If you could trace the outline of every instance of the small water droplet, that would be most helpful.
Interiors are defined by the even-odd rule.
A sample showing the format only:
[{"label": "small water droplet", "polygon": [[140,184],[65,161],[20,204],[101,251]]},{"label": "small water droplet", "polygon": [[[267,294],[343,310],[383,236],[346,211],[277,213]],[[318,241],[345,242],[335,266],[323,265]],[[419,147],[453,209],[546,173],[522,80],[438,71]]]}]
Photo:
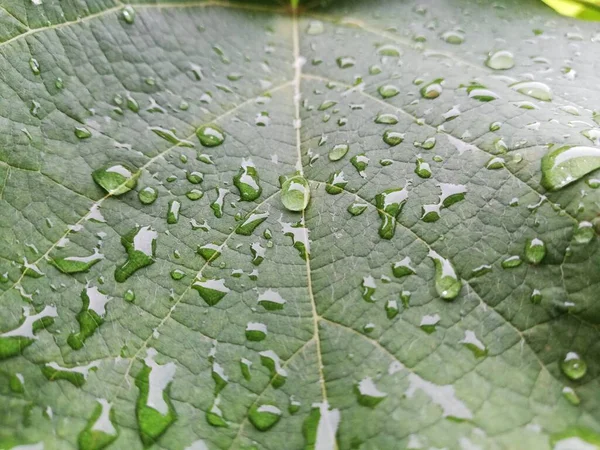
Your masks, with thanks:
[{"label": "small water droplet", "polygon": [[380,124],[382,124],[393,125],[398,123],[398,118],[396,115],[389,113],[382,113],[377,115],[375,119],[375,123]]},{"label": "small water droplet", "polygon": [[354,66],[356,62],[355,58],[350,56],[345,56],[341,57],[338,57],[336,60],[338,67],[342,69],[346,69]]},{"label": "small water droplet", "polygon": [[417,158],[415,172],[419,177],[424,178],[430,178],[432,174],[431,170],[430,165],[421,158]]},{"label": "small water droplet", "polygon": [[129,5],[128,5],[124,7],[122,11],[121,16],[126,23],[130,24],[134,23],[135,17],[135,10]]},{"label": "small water droplet", "polygon": [[509,269],[518,267],[522,264],[522,260],[519,255],[514,255],[506,258],[501,262],[501,267],[505,269]]},{"label": "small water droplet", "polygon": [[372,408],[376,406],[387,397],[387,394],[383,392],[378,389],[373,381],[370,377],[366,377],[355,385],[355,391],[359,404]]},{"label": "small water droplet", "polygon": [[570,379],[575,381],[579,380],[585,376],[587,371],[587,364],[577,353],[569,351],[561,363],[560,367],[565,376],[566,376]]},{"label": "small water droplet", "polygon": [[539,264],[544,258],[546,254],[546,247],[545,243],[541,240],[537,238],[532,239],[527,241],[525,247],[525,258],[529,263],[534,264]]}]

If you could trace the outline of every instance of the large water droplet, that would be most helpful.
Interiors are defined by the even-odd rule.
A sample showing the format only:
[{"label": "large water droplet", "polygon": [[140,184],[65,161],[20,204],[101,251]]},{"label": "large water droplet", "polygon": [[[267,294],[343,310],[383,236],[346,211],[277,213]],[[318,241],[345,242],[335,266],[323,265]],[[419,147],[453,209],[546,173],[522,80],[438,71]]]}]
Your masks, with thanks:
[{"label": "large water droplet", "polygon": [[522,82],[518,82],[510,85],[511,88],[523,94],[542,101],[552,101],[552,92],[549,86],[543,83],[534,81],[524,81]]},{"label": "large water droplet", "polygon": [[139,199],[141,203],[146,204],[146,205],[151,204],[156,200],[158,196],[158,192],[155,188],[151,187],[146,187],[139,191],[138,196]]},{"label": "large water droplet", "polygon": [[156,243],[158,234],[155,230],[148,226],[138,227],[133,229],[121,238],[121,243],[125,248],[128,255],[127,261],[115,270],[115,280],[118,282],[124,282],[134,273],[138,270],[154,263],[155,259]]},{"label": "large water droplet", "polygon": [[525,257],[528,262],[532,264],[538,264],[542,261],[546,254],[546,247],[545,243],[541,240],[537,238],[532,239],[527,241],[525,247]]},{"label": "large water droplet", "polygon": [[233,180],[235,185],[238,189],[240,194],[240,201],[253,201],[259,198],[262,192],[262,187],[260,186],[258,173],[252,161],[248,160],[243,160],[240,170]]},{"label": "large water droplet", "polygon": [[379,230],[379,235],[385,239],[391,239],[395,232],[396,221],[408,197],[408,191],[403,188],[398,188],[394,189],[389,189],[376,195],[375,200],[379,215],[381,219],[381,224]]},{"label": "large water droplet", "polygon": [[374,407],[384,400],[387,395],[386,393],[380,391],[370,377],[366,377],[355,385],[355,394],[356,392],[358,402],[363,406]]},{"label": "large water droplet", "polygon": [[428,256],[433,260],[435,268],[435,288],[438,294],[445,300],[454,300],[458,295],[462,287],[462,282],[458,277],[453,266],[450,261],[441,256],[433,250],[429,250]]},{"label": "large water droplet", "polygon": [[495,70],[506,70],[514,67],[514,56],[510,51],[504,50],[499,51],[491,52],[488,57],[485,63],[487,66]]},{"label": "large water droplet", "polygon": [[73,256],[52,258],[50,262],[62,272],[69,274],[89,271],[91,267],[103,259],[104,259],[104,256],[98,252],[98,249],[94,249],[94,254],[84,257]]},{"label": "large water droplet", "polygon": [[85,340],[94,334],[95,330],[103,323],[106,312],[106,304],[112,299],[100,291],[97,287],[91,286],[86,286],[81,293],[81,297],[83,305],[81,310],[76,317],[80,327],[80,332],[69,335],[67,342],[73,349],[77,350],[83,347]]},{"label": "large water droplet", "polygon": [[441,78],[439,78],[427,84],[420,89],[420,93],[423,98],[430,99],[434,99],[440,96],[443,91],[442,84],[444,80]]},{"label": "large water droplet", "polygon": [[258,431],[266,431],[273,427],[281,419],[282,413],[280,409],[273,405],[269,404],[263,404],[259,405],[253,405],[250,409],[248,415],[249,420]]},{"label": "large water droplet", "polygon": [[230,289],[225,286],[225,279],[217,279],[199,278],[192,284],[192,288],[196,290],[199,294],[209,306],[213,306],[223,299]]},{"label": "large water droplet", "polygon": [[303,211],[307,207],[310,200],[310,187],[308,182],[302,175],[294,175],[290,177],[284,177],[281,186],[281,200],[285,208],[291,211],[298,212]]},{"label": "large water droplet", "polygon": [[221,129],[215,125],[211,125],[202,126],[196,130],[196,134],[201,144],[206,147],[214,147],[222,144],[225,139],[225,135]]},{"label": "large water droplet", "polygon": [[577,353],[573,352],[569,352],[562,361],[560,366],[562,371],[566,376],[572,380],[578,380],[582,378],[586,375],[587,369],[587,364]]},{"label": "large water droplet", "polygon": [[554,191],[578,180],[585,175],[599,168],[600,168],[600,148],[581,146],[563,146],[547,153],[542,159],[542,175],[541,184],[548,190]]},{"label": "large water droplet", "polygon": [[140,174],[126,164],[122,163],[112,163],[104,166],[92,172],[93,180],[108,193],[115,196],[121,195],[133,189],[137,184],[137,180]]},{"label": "large water droplet", "polygon": [[331,161],[337,161],[341,159],[348,153],[349,149],[349,145],[345,144],[337,144],[330,150],[328,156]]}]

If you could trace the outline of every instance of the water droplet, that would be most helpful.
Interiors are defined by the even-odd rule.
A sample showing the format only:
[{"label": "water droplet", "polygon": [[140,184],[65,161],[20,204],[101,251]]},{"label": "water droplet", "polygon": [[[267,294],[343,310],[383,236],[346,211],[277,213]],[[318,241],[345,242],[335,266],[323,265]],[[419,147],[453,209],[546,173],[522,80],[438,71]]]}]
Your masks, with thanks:
[{"label": "water droplet", "polygon": [[75,136],[80,139],[86,139],[92,136],[92,134],[90,130],[84,127],[76,127],[74,131]]},{"label": "water droplet", "polygon": [[200,184],[203,180],[203,174],[199,172],[195,171],[186,171],[186,178],[190,183],[195,184]]},{"label": "water droplet", "polygon": [[370,303],[374,302],[375,300],[373,297],[375,293],[376,289],[375,279],[370,275],[363,278],[361,285],[362,289],[362,298],[366,301]]},{"label": "water droplet", "polygon": [[540,82],[530,81],[524,81],[522,82],[518,82],[510,85],[511,88],[523,94],[542,101],[552,101],[552,92],[549,86],[545,84]]},{"label": "water droplet", "polygon": [[382,124],[393,125],[398,123],[398,118],[396,115],[389,113],[382,113],[377,115],[375,119],[375,123],[380,124]]},{"label": "water droplet", "polygon": [[[566,400],[570,403],[575,406],[579,405],[581,401],[580,399],[573,388],[566,386],[562,389],[562,393]],[[578,448],[576,447],[575,446],[575,450]],[[583,449],[582,450],[586,447],[581,447]],[[555,449],[558,447],[554,447]]]},{"label": "water droplet", "polygon": [[465,37],[463,32],[459,30],[453,30],[445,32],[441,35],[442,39],[449,44],[458,45],[462,44],[464,41]]},{"label": "water droplet", "polygon": [[139,191],[138,196],[139,199],[141,203],[148,205],[148,204],[152,204],[156,200],[158,196],[158,192],[155,188],[151,187],[146,187]]},{"label": "water droplet", "polygon": [[344,189],[348,182],[345,178],[344,171],[339,171],[341,172],[336,172],[332,173],[329,177],[325,188],[326,192],[332,195],[336,195],[342,193]]},{"label": "water droplet", "polygon": [[420,93],[423,98],[428,99],[434,99],[440,96],[443,91],[442,84],[444,80],[442,78],[438,78],[427,84],[420,89]]},{"label": "water droplet", "polygon": [[286,302],[279,293],[271,289],[267,289],[266,291],[258,296],[257,303],[267,310],[269,311],[282,310]]},{"label": "water droplet", "polygon": [[532,239],[527,241],[525,247],[525,258],[529,263],[534,264],[539,264],[544,258],[546,254],[546,247],[545,243],[541,240],[537,238]]},{"label": "water droplet", "polygon": [[177,137],[174,131],[160,127],[154,126],[156,127],[150,127],[149,129],[159,136],[172,144],[177,146],[191,148],[195,146],[192,142]]},{"label": "water droplet", "polygon": [[121,16],[126,23],[130,24],[134,23],[135,17],[135,10],[129,5],[128,5],[124,7],[122,11]]},{"label": "water droplet", "polygon": [[201,277],[203,278],[196,279],[192,285],[192,288],[196,290],[203,299],[209,306],[213,306],[220,302],[230,290],[224,285],[225,279],[210,279]]},{"label": "water droplet", "polygon": [[384,85],[379,87],[378,91],[382,98],[384,98],[384,99],[393,97],[399,94],[399,90],[396,86],[387,84],[389,85]]},{"label": "water droplet", "polygon": [[360,154],[353,157],[352,157],[350,161],[351,163],[356,169],[361,177],[365,178],[366,176],[365,171],[367,168],[370,161],[368,157],[364,154]]},{"label": "water droplet", "polygon": [[355,58],[354,58],[350,56],[345,56],[341,57],[337,57],[336,61],[339,68],[344,69],[349,68],[354,66],[356,62]]},{"label": "water droplet", "polygon": [[488,89],[484,86],[480,84],[472,84],[467,87],[467,92],[470,98],[483,102],[487,102],[495,100],[499,98],[499,95]]},{"label": "water droplet", "polygon": [[403,188],[398,188],[394,189],[388,189],[376,195],[375,200],[379,215],[381,219],[381,224],[379,230],[379,235],[384,239],[391,239],[395,232],[396,221],[408,197],[408,191]]},{"label": "water droplet", "polygon": [[373,408],[386,398],[387,394],[382,392],[378,389],[373,381],[369,376],[357,383],[355,387],[355,392],[357,396],[358,403],[362,405]]},{"label": "water droplet", "polygon": [[465,334],[463,339],[458,342],[462,344],[472,352],[476,358],[479,358],[487,356],[488,351],[485,345],[478,339],[473,331],[467,330],[466,329]]},{"label": "water droplet", "polygon": [[126,98],[127,106],[131,111],[132,111],[136,113],[139,112],[139,105],[137,101],[129,94],[128,93]]},{"label": "water droplet", "polygon": [[586,244],[590,243],[594,236],[595,232],[592,223],[587,221],[581,221],[577,226],[574,232],[573,237],[574,241],[578,244]]},{"label": "water droplet", "polygon": [[0,334],[0,360],[5,359],[20,354],[23,350],[34,342],[38,338],[34,335],[37,331],[42,330],[51,324],[54,318],[58,316],[56,307],[52,306],[45,306],[41,312],[30,315],[30,309],[27,307],[23,307],[24,317],[19,326],[12,330]]},{"label": "water droplet", "polygon": [[248,236],[252,234],[257,227],[269,217],[269,213],[252,212],[248,214],[243,223],[236,228],[236,233],[242,235]]},{"label": "water droplet", "polygon": [[267,336],[267,327],[265,324],[256,322],[248,322],[246,327],[245,334],[246,338],[251,341],[260,341],[264,340]]},{"label": "water droplet", "polygon": [[85,257],[79,257],[75,256],[52,258],[50,262],[62,272],[65,273],[70,274],[89,271],[91,267],[103,259],[105,257],[97,251],[99,250],[95,248],[93,254]]},{"label": "water droplet", "polygon": [[128,289],[124,294],[124,297],[125,301],[130,302],[134,302],[135,298],[135,293],[132,289]]},{"label": "water droplet", "polygon": [[492,270],[492,266],[490,265],[484,264],[473,269],[471,273],[471,277],[476,278],[484,275],[491,272]]},{"label": "water droplet", "polygon": [[73,349],[77,350],[82,348],[86,339],[93,335],[96,329],[103,323],[106,312],[106,305],[112,298],[103,293],[96,287],[87,285],[81,293],[82,308],[76,317],[80,327],[80,332],[69,335],[67,342]]},{"label": "water droplet", "polygon": [[561,369],[565,376],[574,381],[579,380],[585,376],[587,371],[587,364],[577,353],[573,352],[568,352],[564,359],[560,365]]},{"label": "water droplet", "polygon": [[397,47],[393,45],[389,44],[385,44],[378,47],[377,52],[378,55],[385,56],[398,57],[402,55],[402,54],[401,50]]},{"label": "water droplet", "polygon": [[248,160],[244,160],[238,173],[233,179],[234,185],[238,188],[240,195],[240,201],[253,201],[259,198],[262,192],[262,187],[260,186],[258,173],[252,161]]},{"label": "water droplet", "polygon": [[432,174],[431,170],[430,165],[421,158],[417,158],[415,172],[419,177],[424,178],[430,178]]},{"label": "water droplet", "polygon": [[441,321],[439,314],[435,314],[431,315],[426,315],[422,317],[419,327],[428,334],[433,334],[436,330],[436,325]]},{"label": "water droplet", "polygon": [[500,157],[493,157],[487,161],[485,168],[489,170],[497,170],[502,168],[505,167],[505,162],[504,158]]},{"label": "water droplet", "polygon": [[501,262],[501,267],[505,269],[508,269],[515,268],[521,265],[522,263],[521,257],[517,255],[513,255],[505,259]]},{"label": "water droplet", "polygon": [[554,191],[559,189],[578,180],[585,175],[599,168],[600,168],[600,148],[581,146],[563,146],[547,153],[542,159],[542,175],[541,184],[548,190]]},{"label": "water droplet", "polygon": [[84,385],[90,372],[98,369],[99,361],[95,361],[83,366],[64,367],[55,362],[46,363],[42,368],[42,372],[49,381],[62,380],[68,381],[78,388]]},{"label": "water droplet", "polygon": [[286,209],[297,212],[302,211],[307,207],[310,200],[310,188],[307,180],[302,175],[292,175],[294,176],[280,178],[281,186],[281,201]]},{"label": "water droplet", "polygon": [[541,293],[538,289],[534,289],[531,294],[530,299],[531,303],[536,304],[540,304],[543,298],[543,297]]},{"label": "water droplet", "polygon": [[341,159],[348,153],[349,149],[349,145],[345,144],[337,144],[330,150],[328,156],[331,161],[337,161]]},{"label": "water droplet", "polygon": [[111,403],[104,399],[99,398],[97,399],[98,404],[94,410],[85,427],[78,435],[79,450],[100,450],[105,448],[118,438],[119,432],[112,407]]},{"label": "water droplet", "polygon": [[416,141],[412,144],[416,147],[421,148],[428,150],[432,149],[435,146],[436,142],[436,138],[434,137],[430,137],[425,140],[426,141],[420,142]]},{"label": "water droplet", "polygon": [[167,223],[170,224],[174,224],[178,223],[179,218],[179,214],[181,206],[180,202],[176,200],[171,200],[168,204],[167,219]]},{"label": "water droplet", "polygon": [[176,367],[173,362],[161,365],[154,361],[157,351],[152,348],[148,348],[143,368],[136,377],[136,385],[139,390],[139,396],[136,405],[136,413],[140,437],[145,447],[149,447],[156,443],[159,437],[174,423],[177,418],[176,412],[169,396],[170,385],[175,375]]},{"label": "water droplet", "polygon": [[257,430],[265,432],[277,424],[281,418],[282,413],[280,409],[273,405],[269,404],[263,404],[259,405],[253,405],[250,409],[248,415],[249,420]]},{"label": "water droplet", "polygon": [[213,261],[221,255],[222,251],[222,246],[215,243],[208,243],[197,247],[197,253],[206,261]]},{"label": "water droplet", "polygon": [[35,75],[39,75],[40,73],[40,67],[39,63],[35,58],[31,57],[29,60],[29,65],[33,74]]},{"label": "water droplet", "polygon": [[498,121],[494,121],[496,122],[492,122],[489,127],[489,131],[494,132],[500,130],[502,126],[502,123]]},{"label": "water droplet", "polygon": [[193,189],[185,193],[187,198],[193,201],[196,201],[204,197],[204,192],[198,189]]},{"label": "water droplet", "polygon": [[282,367],[281,362],[279,356],[275,352],[271,350],[267,350],[259,353],[262,365],[269,369],[271,377],[271,385],[276,389],[284,385],[287,379],[288,374],[286,370]]},{"label": "water droplet", "polygon": [[217,194],[217,197],[214,202],[210,204],[210,207],[213,211],[215,217],[220,218],[223,216],[223,212],[224,200],[225,196],[230,193],[229,190],[217,187],[215,190]]},{"label": "water droplet", "polygon": [[485,64],[492,69],[497,70],[506,70],[511,68],[515,66],[514,57],[510,51],[504,50],[499,51],[491,52],[486,60]]},{"label": "water droplet", "polygon": [[415,274],[416,270],[411,266],[411,257],[406,257],[400,261],[396,262],[392,264],[392,271],[395,277],[400,278],[410,275]]},{"label": "water droplet", "polygon": [[386,130],[383,135],[383,141],[387,144],[391,146],[395,146],[400,144],[404,139],[404,134],[402,133],[391,130]]},{"label": "water droplet", "polygon": [[143,227],[136,227],[122,237],[121,242],[127,252],[128,258],[125,262],[115,270],[115,280],[118,282],[124,282],[134,273],[138,270],[154,263],[155,259],[156,244],[158,233],[148,225]]},{"label": "water droplet", "polygon": [[347,210],[350,214],[354,216],[358,216],[362,214],[367,208],[368,204],[362,201],[355,201],[355,202],[349,205]]},{"label": "water droplet", "polygon": [[179,269],[175,269],[170,272],[170,275],[172,279],[177,281],[182,279],[186,276],[185,272]]},{"label": "water droplet", "polygon": [[435,268],[435,288],[438,294],[445,300],[454,300],[460,292],[462,287],[462,282],[458,277],[454,268],[450,261],[441,256],[433,250],[429,250],[428,256],[433,260]]},{"label": "water droplet", "polygon": [[336,101],[330,100],[326,100],[322,102],[318,108],[319,111],[324,111],[336,105],[337,103]]},{"label": "water droplet", "polygon": [[92,172],[92,179],[109,194],[115,196],[121,195],[128,192],[137,185],[137,180],[140,174],[126,164],[120,163],[112,163],[104,166]]},{"label": "water droplet", "polygon": [[214,147],[222,144],[225,139],[225,135],[221,129],[215,125],[204,125],[196,130],[196,134],[201,144],[206,147]]}]

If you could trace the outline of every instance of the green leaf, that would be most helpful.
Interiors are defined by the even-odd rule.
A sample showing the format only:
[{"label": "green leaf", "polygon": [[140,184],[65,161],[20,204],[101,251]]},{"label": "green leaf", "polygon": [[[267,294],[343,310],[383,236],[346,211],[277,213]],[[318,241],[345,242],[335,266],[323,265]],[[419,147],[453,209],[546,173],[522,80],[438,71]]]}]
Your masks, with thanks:
[{"label": "green leaf", "polygon": [[115,0],[4,0],[0,5],[0,443],[2,449],[378,449],[600,449],[600,242],[600,129],[598,60],[600,35],[594,24],[561,16],[537,0],[499,2],[360,0],[329,2],[155,2],[124,5]]}]

